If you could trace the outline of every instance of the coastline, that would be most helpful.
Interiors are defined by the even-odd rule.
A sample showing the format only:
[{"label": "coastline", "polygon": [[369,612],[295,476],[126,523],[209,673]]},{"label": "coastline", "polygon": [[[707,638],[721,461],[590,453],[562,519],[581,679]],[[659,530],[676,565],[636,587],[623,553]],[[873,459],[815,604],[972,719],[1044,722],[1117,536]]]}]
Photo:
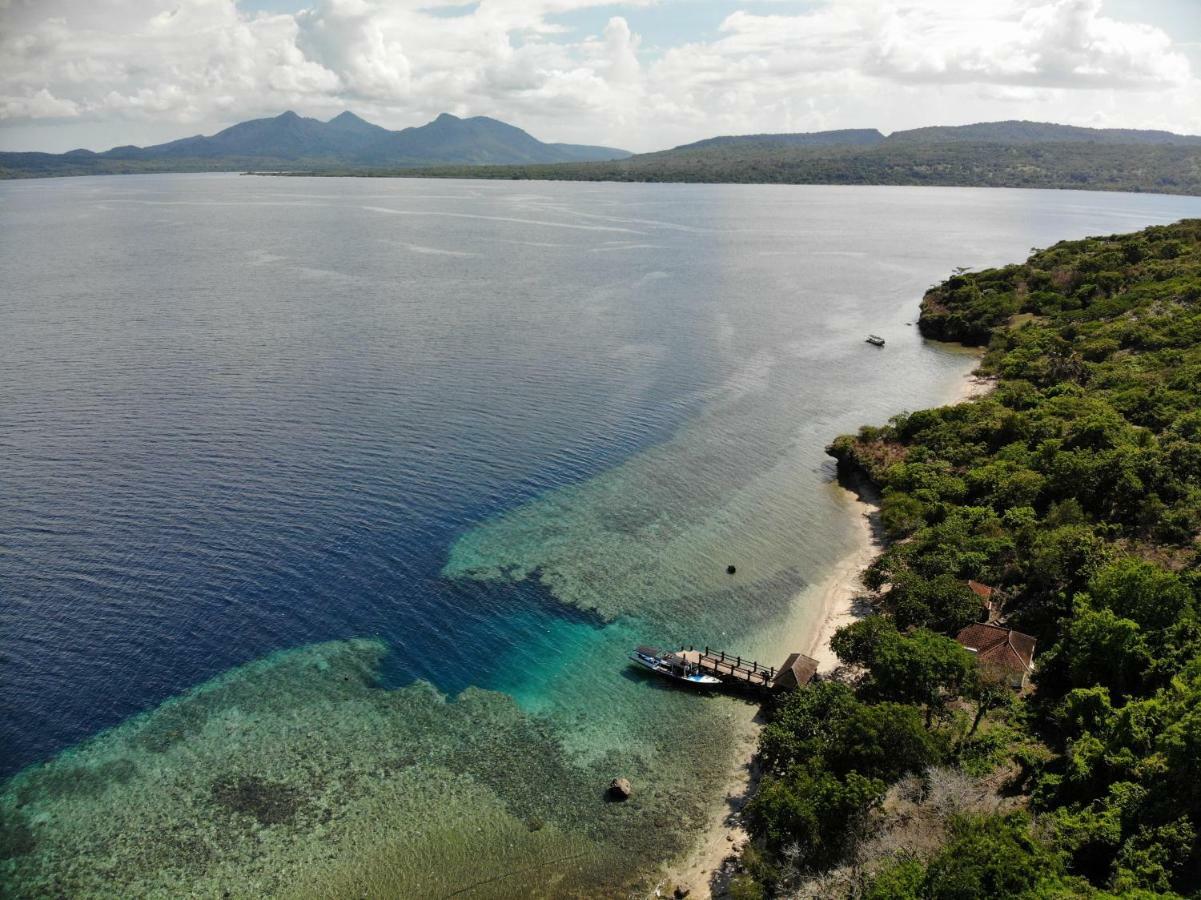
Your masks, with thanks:
[{"label": "coastline", "polygon": [[[883,533],[879,521],[879,495],[875,486],[861,473],[853,473],[841,479],[843,488],[852,495],[851,503],[856,512],[856,548],[839,561],[817,592],[822,611],[822,625],[814,634],[806,653],[819,662],[819,672],[828,674],[839,666],[839,660],[830,648],[830,640],[838,629],[871,614],[871,604],[866,598],[862,576],[865,570],[883,550]],[[974,366],[965,376],[957,381],[946,405],[952,405],[967,402],[990,392],[995,385],[995,379],[978,375]],[[976,353],[977,362],[984,355]]]},{"label": "coastline", "polygon": [[821,625],[813,634],[805,652],[818,662],[818,673],[828,675],[841,664],[830,646],[830,642],[837,630],[870,614],[872,606],[865,596],[866,589],[862,581],[863,572],[883,550],[883,540],[879,520],[879,497],[871,483],[862,475],[852,475],[843,487],[851,497],[852,508],[856,511],[856,547],[836,564],[835,568],[821,584],[817,593],[822,610]]},{"label": "coastline", "polygon": [[739,813],[756,790],[760,775],[756,762],[758,733],[762,723],[760,713],[755,716],[755,727],[747,732],[737,752],[721,797],[712,804],[706,825],[693,848],[686,854],[666,865],[654,877],[655,882],[649,897],[674,897],[678,888],[691,900],[707,900],[715,895],[719,897],[733,870],[732,863],[748,838]]},{"label": "coastline", "polygon": [[[650,897],[671,897],[676,887],[688,888],[688,897],[703,900],[724,894],[722,890],[734,871],[732,861],[749,837],[738,814],[756,790],[760,774],[754,759],[761,717],[755,716],[756,727],[735,756],[722,798],[713,804],[708,823],[692,851],[661,869]],[[855,516],[855,547],[840,560],[813,593],[820,607],[820,625],[797,643],[818,663],[818,672],[827,676],[841,665],[830,647],[830,640],[839,629],[870,614],[872,610],[861,575],[883,550],[883,535],[879,520],[879,496],[873,484],[862,474],[852,473],[840,479],[840,487],[846,492]],[[946,405],[960,404],[988,394],[996,384],[994,379],[977,375],[974,368],[957,381]]]}]

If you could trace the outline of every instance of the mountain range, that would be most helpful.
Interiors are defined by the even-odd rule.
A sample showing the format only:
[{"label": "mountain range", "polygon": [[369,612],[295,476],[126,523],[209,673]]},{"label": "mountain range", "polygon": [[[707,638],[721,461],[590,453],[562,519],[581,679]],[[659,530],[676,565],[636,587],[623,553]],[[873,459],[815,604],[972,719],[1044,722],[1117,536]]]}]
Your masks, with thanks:
[{"label": "mountain range", "polygon": [[425,125],[393,131],[371,123],[348,111],[324,122],[288,111],[278,116],[241,122],[210,136],[199,135],[148,147],[121,146],[99,153],[80,149],[61,154],[31,153],[0,153],[0,174],[76,174],[130,171],[189,171],[219,169],[304,169],[406,167],[440,164],[466,165],[547,163],[614,160],[630,156],[629,152],[614,148],[542,142],[521,129],[489,117],[461,118],[444,113]]},{"label": "mountain range", "polygon": [[289,113],[240,123],[211,136],[196,136],[149,147],[121,146],[99,154],[80,149],[63,154],[0,153],[0,178],[136,172],[244,170],[315,174],[436,176],[631,181],[934,185],[1059,188],[1201,194],[1201,137],[1161,131],[1092,128],[1020,121],[925,127],[885,134],[875,128],[816,132],[717,136],[670,149],[635,155],[608,147],[544,143],[512,125],[486,117],[459,118],[445,113],[425,125],[392,132],[346,111],[326,122]]}]

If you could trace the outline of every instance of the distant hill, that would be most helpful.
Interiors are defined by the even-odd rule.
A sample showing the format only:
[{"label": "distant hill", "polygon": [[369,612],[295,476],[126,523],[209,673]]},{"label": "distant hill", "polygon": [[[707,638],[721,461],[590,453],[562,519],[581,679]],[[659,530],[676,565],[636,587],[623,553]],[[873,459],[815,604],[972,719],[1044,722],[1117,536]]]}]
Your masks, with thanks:
[{"label": "distant hill", "polygon": [[641,154],[638,158],[688,154],[700,151],[740,149],[754,147],[864,147],[888,144],[985,143],[1019,145],[1058,143],[1089,143],[1113,145],[1168,145],[1201,146],[1201,136],[1180,135],[1164,131],[1121,129],[1101,129],[1024,121],[1005,121],[961,126],[931,126],[896,132],[886,136],[877,129],[851,129],[802,133],[754,134],[713,137],[650,154]]},{"label": "distant hill", "polygon": [[436,167],[410,172],[380,170],[372,174],[653,182],[766,183],[853,185],[921,185],[1081,189],[1201,195],[1201,137],[1158,131],[1083,128],[1031,122],[1000,122],[964,126],[920,128],[884,136],[874,130],[720,137],[615,161],[474,168]]},{"label": "distant hill", "polygon": [[877,129],[846,129],[819,132],[739,135],[713,137],[677,147],[669,151],[660,151],[667,153],[678,151],[683,152],[721,147],[768,145],[807,146],[861,146],[878,144],[885,140],[885,136]]},{"label": "distant hill", "polygon": [[150,147],[122,146],[100,153],[79,149],[62,154],[28,153],[0,153],[0,174],[8,177],[150,171],[244,170],[249,169],[298,170],[405,166],[549,163],[621,159],[630,155],[627,151],[607,147],[542,143],[518,127],[487,117],[460,118],[445,113],[425,125],[394,131],[374,125],[348,111],[326,122],[288,112],[274,117],[245,121],[210,136],[197,135]]},{"label": "distant hill", "polygon": [[1180,135],[1165,131],[1122,129],[1100,129],[1025,121],[1006,121],[960,126],[934,126],[896,132],[885,139],[889,143],[926,143],[959,142],[1021,144],[1078,142],[1115,145],[1174,145],[1201,146],[1201,136]]}]

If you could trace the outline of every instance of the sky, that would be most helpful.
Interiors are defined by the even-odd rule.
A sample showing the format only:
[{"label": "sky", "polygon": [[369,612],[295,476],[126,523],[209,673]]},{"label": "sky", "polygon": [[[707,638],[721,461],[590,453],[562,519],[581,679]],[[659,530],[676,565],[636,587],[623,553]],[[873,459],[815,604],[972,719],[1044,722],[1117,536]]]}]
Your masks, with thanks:
[{"label": "sky", "polygon": [[441,113],[492,116],[519,126],[543,140],[603,144],[642,152],[716,135],[862,127],[891,131],[927,125],[1022,119],[1102,127],[1156,128],[1201,134],[1201,0],[632,0],[623,3],[586,0],[95,0],[0,0],[0,149],[54,151],[155,143],[195,134],[210,134],[237,122],[290,110],[325,120],[347,109],[388,128],[420,125]]}]

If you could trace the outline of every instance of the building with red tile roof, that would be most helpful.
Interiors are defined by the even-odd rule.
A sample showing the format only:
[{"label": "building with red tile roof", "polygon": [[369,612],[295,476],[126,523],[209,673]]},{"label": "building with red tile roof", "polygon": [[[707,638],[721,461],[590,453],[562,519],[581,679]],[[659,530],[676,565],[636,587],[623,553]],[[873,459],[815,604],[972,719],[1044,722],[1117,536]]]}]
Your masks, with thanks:
[{"label": "building with red tile roof", "polygon": [[1021,689],[1027,686],[1029,676],[1032,671],[1036,642],[1034,637],[993,624],[973,624],[958,632],[956,640],[967,649],[975,654],[982,669],[994,671],[1004,676],[1014,689]]}]

